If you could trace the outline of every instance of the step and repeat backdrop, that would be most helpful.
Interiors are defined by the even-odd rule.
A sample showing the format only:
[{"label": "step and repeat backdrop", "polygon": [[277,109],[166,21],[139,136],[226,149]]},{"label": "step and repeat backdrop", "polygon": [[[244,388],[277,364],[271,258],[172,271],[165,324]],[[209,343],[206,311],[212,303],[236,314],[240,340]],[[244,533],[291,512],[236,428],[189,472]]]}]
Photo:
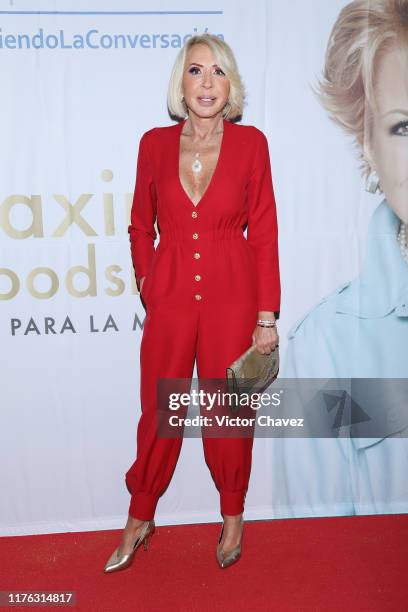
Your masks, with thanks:
[{"label": "step and repeat backdrop", "polygon": [[[179,50],[189,36],[207,31],[224,38],[233,49],[248,93],[242,123],[258,126],[268,138],[278,215],[282,300],[280,321],[281,377],[328,378],[406,378],[408,373],[408,274],[400,221],[407,221],[407,92],[403,75],[404,49],[388,50],[380,62],[370,47],[374,34],[381,43],[391,26],[384,15],[375,33],[370,8],[407,11],[406,3],[330,0],[260,0],[168,1],[48,0],[0,0],[0,69],[2,74],[0,172],[0,470],[1,474],[0,533],[6,535],[117,528],[123,527],[130,499],[123,477],[136,455],[136,429],[140,411],[139,351],[146,314],[135,284],[127,230],[135,180],[139,138],[150,127],[171,125],[165,99],[171,68]],[[403,512],[408,510],[406,429],[401,421],[370,438],[305,438],[260,437],[255,440],[250,486],[246,499],[246,519],[256,519]],[[157,524],[220,521],[219,497],[204,460],[201,439],[185,438],[173,480],[157,507]],[[325,73],[334,77],[324,102],[316,90]],[[370,122],[375,86],[379,90],[380,110]],[[362,166],[362,146],[373,161],[370,168]],[[371,76],[373,93],[361,72],[363,63]],[[326,55],[330,35],[336,23],[338,30]],[[351,413],[339,426],[347,429],[354,417]],[[358,45],[370,51],[362,63]],[[375,164],[381,186],[372,172]]]}]

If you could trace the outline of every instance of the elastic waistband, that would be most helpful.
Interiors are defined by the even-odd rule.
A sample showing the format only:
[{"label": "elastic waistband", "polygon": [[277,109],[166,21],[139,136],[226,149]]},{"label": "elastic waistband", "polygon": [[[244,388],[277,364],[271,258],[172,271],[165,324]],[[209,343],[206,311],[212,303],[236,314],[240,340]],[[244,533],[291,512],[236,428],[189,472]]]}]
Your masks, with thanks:
[{"label": "elastic waistband", "polygon": [[[213,230],[215,229],[200,230],[198,227],[195,233],[194,228],[187,230],[180,228],[173,228],[170,230],[163,230],[160,234],[160,243],[164,245],[165,244],[175,242],[190,242],[199,245],[202,239],[206,242],[235,239],[246,239],[241,228]],[[194,234],[198,234],[198,239],[193,238]]]}]

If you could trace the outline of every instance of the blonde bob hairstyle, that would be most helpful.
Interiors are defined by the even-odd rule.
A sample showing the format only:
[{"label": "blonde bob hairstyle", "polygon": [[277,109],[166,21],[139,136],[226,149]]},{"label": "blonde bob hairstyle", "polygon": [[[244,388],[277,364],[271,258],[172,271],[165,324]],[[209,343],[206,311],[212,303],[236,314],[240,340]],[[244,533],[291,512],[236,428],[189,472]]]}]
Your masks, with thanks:
[{"label": "blonde bob hairstyle", "polygon": [[323,76],[315,90],[323,106],[328,112],[331,119],[343,128],[346,132],[354,137],[358,148],[362,174],[367,177],[371,171],[370,165],[365,156],[365,144],[370,142],[372,119],[372,111],[376,109],[375,92],[375,72],[378,61],[384,52],[399,45],[406,46],[408,41],[408,0],[354,0],[342,9],[331,32],[327,46]]},{"label": "blonde bob hairstyle", "polygon": [[180,121],[188,116],[188,109],[184,101],[182,86],[182,79],[188,50],[194,45],[199,44],[206,44],[212,51],[217,64],[224,72],[230,83],[230,91],[228,100],[223,110],[223,117],[231,121],[242,116],[246,92],[238,70],[237,64],[233,53],[230,47],[227,43],[217,36],[209,33],[205,33],[200,35],[195,35],[189,38],[180,50],[176,58],[171,74],[168,89],[167,100],[167,104],[170,115]]}]

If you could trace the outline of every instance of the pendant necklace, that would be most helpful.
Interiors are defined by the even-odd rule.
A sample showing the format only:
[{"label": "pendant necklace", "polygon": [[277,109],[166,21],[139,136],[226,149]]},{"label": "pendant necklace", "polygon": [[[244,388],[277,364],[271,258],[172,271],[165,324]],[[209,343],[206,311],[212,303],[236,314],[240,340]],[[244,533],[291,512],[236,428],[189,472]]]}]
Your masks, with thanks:
[{"label": "pendant necklace", "polygon": [[197,174],[201,172],[203,167],[201,162],[199,158],[200,154],[199,152],[196,152],[194,158],[194,160],[191,166],[191,168],[194,174]]},{"label": "pendant necklace", "polygon": [[198,151],[195,155],[195,158],[193,162],[191,167],[193,172],[197,174],[197,173],[201,172],[202,168],[202,164],[200,160],[198,159],[200,155]]}]

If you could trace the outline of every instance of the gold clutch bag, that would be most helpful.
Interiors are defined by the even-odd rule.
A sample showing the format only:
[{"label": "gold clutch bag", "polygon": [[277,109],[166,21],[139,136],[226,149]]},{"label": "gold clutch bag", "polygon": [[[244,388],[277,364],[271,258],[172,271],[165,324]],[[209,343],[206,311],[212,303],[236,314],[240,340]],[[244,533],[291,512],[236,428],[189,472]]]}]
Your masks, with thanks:
[{"label": "gold clutch bag", "polygon": [[234,396],[231,397],[231,411],[238,411],[239,407],[239,396],[243,393],[250,395],[253,393],[259,393],[266,389],[277,377],[279,370],[279,350],[278,346],[269,354],[261,354],[253,344],[250,348],[246,351],[226,369],[226,377],[228,392],[237,394],[237,398]]}]

